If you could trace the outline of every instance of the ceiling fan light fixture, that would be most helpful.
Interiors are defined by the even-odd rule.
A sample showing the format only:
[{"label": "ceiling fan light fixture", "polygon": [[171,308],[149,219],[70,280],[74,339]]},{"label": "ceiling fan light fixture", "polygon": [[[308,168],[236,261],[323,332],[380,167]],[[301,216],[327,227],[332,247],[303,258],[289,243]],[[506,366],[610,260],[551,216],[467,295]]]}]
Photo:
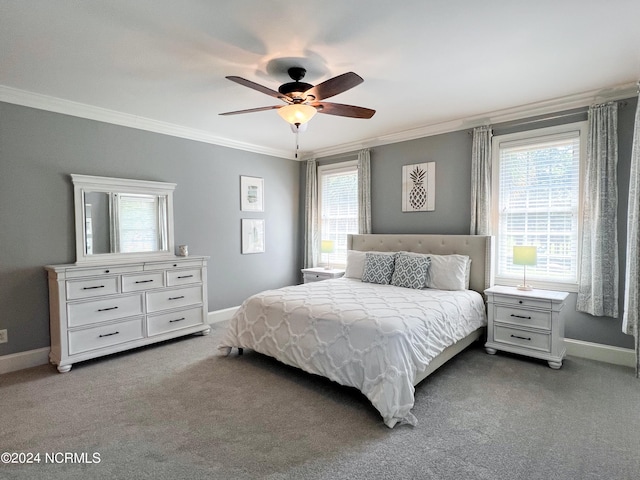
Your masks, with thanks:
[{"label": "ceiling fan light fixture", "polygon": [[293,125],[299,124],[301,125],[306,123],[318,112],[313,106],[302,104],[291,104],[282,107],[277,110],[278,113],[284,120]]}]

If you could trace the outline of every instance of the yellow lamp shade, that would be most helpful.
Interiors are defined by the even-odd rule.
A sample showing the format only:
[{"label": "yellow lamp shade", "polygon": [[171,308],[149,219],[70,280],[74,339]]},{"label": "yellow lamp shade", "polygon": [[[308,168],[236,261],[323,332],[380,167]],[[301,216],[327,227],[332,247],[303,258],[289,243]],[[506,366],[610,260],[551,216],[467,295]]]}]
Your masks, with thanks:
[{"label": "yellow lamp shade", "polygon": [[277,111],[280,116],[286,121],[291,124],[303,124],[309,121],[317,112],[316,108],[309,105],[301,104],[291,104],[280,108]]},{"label": "yellow lamp shade", "polygon": [[331,240],[322,240],[321,243],[321,253],[333,253],[334,251],[334,242]]},{"label": "yellow lamp shade", "polygon": [[534,246],[513,246],[513,264],[518,265],[532,266],[536,265],[537,261],[537,248]]}]

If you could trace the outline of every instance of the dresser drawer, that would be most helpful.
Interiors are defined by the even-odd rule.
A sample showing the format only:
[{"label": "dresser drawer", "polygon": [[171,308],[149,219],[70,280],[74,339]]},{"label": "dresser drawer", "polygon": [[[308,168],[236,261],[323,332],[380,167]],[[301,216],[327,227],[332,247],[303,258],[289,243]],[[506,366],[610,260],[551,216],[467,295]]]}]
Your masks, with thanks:
[{"label": "dresser drawer", "polygon": [[97,323],[110,320],[138,315],[143,313],[143,299],[142,294],[121,296],[87,302],[68,303],[68,326],[73,327]]},{"label": "dresser drawer", "polygon": [[146,270],[175,269],[180,268],[201,267],[203,263],[201,260],[194,260],[190,261],[178,260],[180,261],[166,262],[160,262],[156,263],[146,264],[144,268]]},{"label": "dresser drawer", "polygon": [[552,309],[552,304],[551,300],[532,298],[504,295],[494,294],[494,303],[506,304],[509,305],[520,306],[526,308]]},{"label": "dresser drawer", "polygon": [[529,331],[496,324],[494,327],[494,337],[496,342],[523,347],[531,349],[549,352],[551,351],[551,337],[550,333],[536,332]]},{"label": "dresser drawer", "polygon": [[200,304],[203,300],[202,290],[202,286],[195,286],[178,289],[166,290],[158,292],[146,292],[147,306],[148,313],[183,307],[184,306]]},{"label": "dresser drawer", "polygon": [[126,275],[122,277],[122,291],[124,292],[141,291],[156,288],[160,288],[164,286],[164,272],[151,272],[137,275]]},{"label": "dresser drawer", "polygon": [[202,283],[202,270],[198,268],[199,269],[177,270],[172,270],[167,272],[167,286],[177,286],[185,284]]},{"label": "dresser drawer", "polygon": [[140,265],[113,266],[96,268],[86,269],[70,270],[66,272],[66,278],[75,278],[92,276],[109,275],[134,272],[143,270],[143,265],[139,264]]},{"label": "dresser drawer", "polygon": [[550,330],[551,328],[551,312],[549,311],[528,310],[520,309],[514,307],[499,305],[495,305],[495,321],[530,327],[540,328]]},{"label": "dresser drawer", "polygon": [[67,286],[66,291],[68,300],[74,300],[79,299],[119,293],[118,277],[114,276],[109,276],[109,277],[67,281]]},{"label": "dresser drawer", "polygon": [[140,317],[125,321],[96,327],[73,331],[69,331],[69,354],[71,355],[114,345],[143,338],[143,319]]},{"label": "dresser drawer", "polygon": [[204,323],[202,307],[201,307],[149,316],[147,319],[147,330],[149,336],[169,332]]}]

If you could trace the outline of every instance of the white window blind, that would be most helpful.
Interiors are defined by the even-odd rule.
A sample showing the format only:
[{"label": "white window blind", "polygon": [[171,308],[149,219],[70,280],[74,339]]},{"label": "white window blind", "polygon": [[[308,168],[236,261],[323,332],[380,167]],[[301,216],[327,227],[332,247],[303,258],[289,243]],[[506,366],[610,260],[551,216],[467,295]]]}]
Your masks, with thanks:
[{"label": "white window blind", "polygon": [[118,201],[119,239],[119,251],[123,253],[152,251],[158,249],[158,240],[159,236],[158,223],[158,205],[156,196],[136,195],[128,195],[120,194]]},{"label": "white window blind", "polygon": [[574,127],[568,131],[546,135],[533,131],[517,135],[519,138],[509,141],[498,141],[497,153],[498,157],[497,180],[497,202],[494,196],[494,229],[497,239],[497,279],[502,281],[510,279],[523,281],[523,266],[513,264],[513,245],[532,245],[537,247],[537,265],[526,267],[527,281],[537,281],[541,284],[577,284],[578,272],[580,185],[581,129]]},{"label": "white window blind", "polygon": [[348,162],[337,165],[320,166],[318,170],[320,217],[320,240],[330,240],[334,242],[334,253],[320,255],[320,264],[324,265],[328,262],[332,266],[342,266],[346,265],[347,241],[347,235],[358,233],[358,193],[357,166],[356,162]]}]

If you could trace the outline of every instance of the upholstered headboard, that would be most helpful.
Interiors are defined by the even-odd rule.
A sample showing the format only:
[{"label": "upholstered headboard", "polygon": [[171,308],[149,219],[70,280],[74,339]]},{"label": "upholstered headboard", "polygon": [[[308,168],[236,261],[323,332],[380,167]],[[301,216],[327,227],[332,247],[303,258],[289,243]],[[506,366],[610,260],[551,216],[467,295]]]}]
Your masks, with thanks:
[{"label": "upholstered headboard", "polygon": [[477,291],[482,294],[485,289],[493,285],[494,278],[493,271],[493,262],[494,244],[492,236],[468,235],[403,234],[354,234],[348,236],[347,245],[348,250],[367,251],[405,251],[419,253],[430,253],[438,255],[455,254],[467,255],[471,258],[470,289]]}]

